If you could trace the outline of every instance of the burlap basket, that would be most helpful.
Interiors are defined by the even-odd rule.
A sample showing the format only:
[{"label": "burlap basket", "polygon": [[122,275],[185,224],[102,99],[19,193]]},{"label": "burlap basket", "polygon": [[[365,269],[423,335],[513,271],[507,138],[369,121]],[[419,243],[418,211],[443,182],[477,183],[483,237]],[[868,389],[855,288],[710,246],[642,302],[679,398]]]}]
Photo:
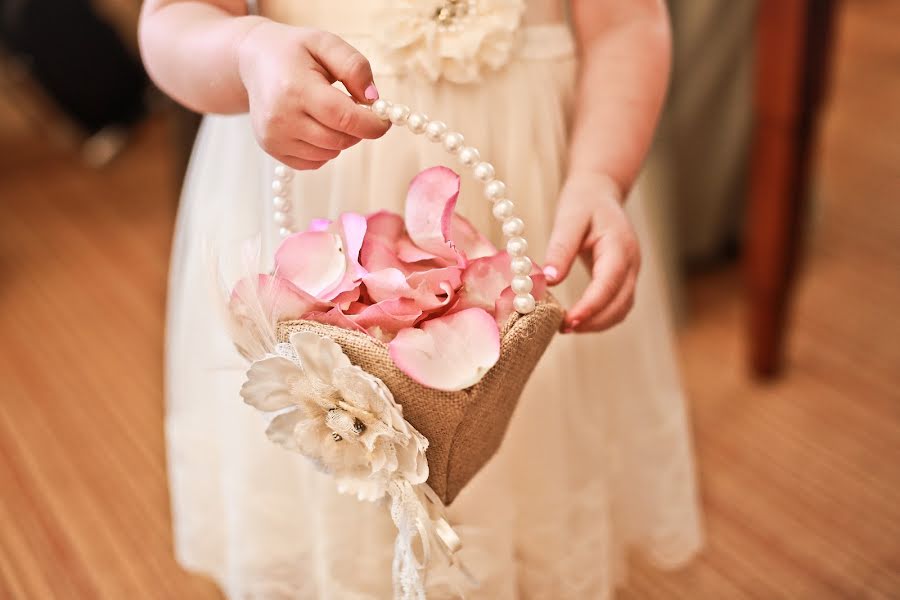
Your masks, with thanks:
[{"label": "burlap basket", "polygon": [[332,339],[341,346],[351,362],[383,381],[403,408],[404,417],[430,441],[427,455],[430,473],[428,483],[445,504],[450,504],[460,491],[498,450],[525,384],[562,322],[564,311],[554,298],[548,295],[546,300],[538,303],[534,311],[526,315],[513,313],[501,331],[501,347],[499,361],[475,386],[456,392],[445,392],[426,387],[412,380],[393,363],[386,344],[365,334],[311,321],[287,321],[277,324],[277,340],[286,343],[293,332],[307,331]]}]

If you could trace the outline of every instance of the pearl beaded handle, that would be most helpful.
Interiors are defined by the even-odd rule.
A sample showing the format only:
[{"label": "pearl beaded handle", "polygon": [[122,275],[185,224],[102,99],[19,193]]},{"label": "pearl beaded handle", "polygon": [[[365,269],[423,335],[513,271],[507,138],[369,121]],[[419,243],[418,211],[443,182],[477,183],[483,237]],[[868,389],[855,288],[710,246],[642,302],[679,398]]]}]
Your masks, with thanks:
[{"label": "pearl beaded handle", "polygon": [[[513,274],[511,288],[515,294],[514,309],[523,316],[534,311],[536,302],[532,294],[533,282],[531,278],[532,262],[526,254],[528,245],[524,235],[525,222],[514,214],[515,205],[507,197],[507,185],[496,177],[494,166],[489,162],[483,161],[477,148],[465,145],[463,134],[449,130],[444,122],[431,119],[422,113],[414,112],[407,106],[400,104],[393,104],[382,98],[372,103],[371,110],[376,116],[384,120],[390,120],[395,126],[404,126],[414,134],[423,134],[431,142],[440,143],[447,152],[457,157],[462,165],[471,169],[475,178],[484,184],[484,192],[487,199],[493,202],[493,214],[502,224],[502,231],[507,240],[506,249],[511,258],[511,270]],[[293,176],[293,170],[279,163],[275,168],[272,186],[274,194],[274,219],[283,238],[292,232],[290,212],[289,186]]]}]

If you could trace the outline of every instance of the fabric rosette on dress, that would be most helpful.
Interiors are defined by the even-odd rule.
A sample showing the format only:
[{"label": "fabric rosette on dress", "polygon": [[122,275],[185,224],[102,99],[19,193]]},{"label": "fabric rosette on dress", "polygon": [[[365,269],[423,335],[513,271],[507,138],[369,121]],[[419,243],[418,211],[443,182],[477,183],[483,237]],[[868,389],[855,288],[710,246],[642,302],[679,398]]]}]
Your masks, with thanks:
[{"label": "fabric rosette on dress", "polygon": [[375,23],[379,43],[385,51],[387,59],[403,71],[421,74],[433,82],[442,79],[455,83],[465,84],[479,81],[486,73],[498,70],[509,62],[514,53],[525,9],[525,0],[396,0],[389,8],[380,14]]}]

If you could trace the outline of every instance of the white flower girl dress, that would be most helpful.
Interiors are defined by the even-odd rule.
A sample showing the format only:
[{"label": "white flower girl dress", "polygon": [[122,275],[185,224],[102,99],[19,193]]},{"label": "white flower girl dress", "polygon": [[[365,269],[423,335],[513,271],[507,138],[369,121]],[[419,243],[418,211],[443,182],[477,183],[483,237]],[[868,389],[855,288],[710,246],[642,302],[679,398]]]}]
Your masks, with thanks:
[{"label": "white flower girl dress", "polygon": [[[626,550],[637,548],[662,567],[679,566],[699,548],[700,536],[689,432],[658,263],[654,257],[638,186],[627,206],[643,243],[645,259],[634,309],[624,324],[602,335],[558,335],[527,385],[501,450],[449,506],[449,519],[462,538],[461,558],[480,584],[467,598],[595,599],[609,597],[622,577]],[[208,244],[220,255],[237,256],[244,241],[261,234],[263,255],[270,258],[280,238],[269,188],[274,164],[256,145],[247,116],[207,116],[198,138],[185,186],[173,253],[168,326],[167,371],[169,467],[177,557],[185,567],[213,575],[231,599],[390,599],[394,527],[383,507],[338,494],[334,483],[298,456],[273,445],[264,434],[265,424],[238,396],[246,367],[233,349],[208,291]],[[562,0],[260,0],[261,13],[282,22],[325,29],[341,35],[371,59],[380,94],[445,121],[496,166],[529,229],[534,258],[542,258],[564,172],[568,126],[576,73],[576,56]],[[296,227],[346,211],[402,210],[409,181],[421,169],[439,164],[460,168],[441,148],[396,127],[381,140],[361,143],[318,171],[297,173],[292,183],[291,218]],[[498,229],[475,181],[465,174],[458,209],[487,235]],[[581,269],[557,293],[564,303],[571,302],[587,280]],[[429,598],[446,597],[448,585],[438,570],[429,576]]]}]

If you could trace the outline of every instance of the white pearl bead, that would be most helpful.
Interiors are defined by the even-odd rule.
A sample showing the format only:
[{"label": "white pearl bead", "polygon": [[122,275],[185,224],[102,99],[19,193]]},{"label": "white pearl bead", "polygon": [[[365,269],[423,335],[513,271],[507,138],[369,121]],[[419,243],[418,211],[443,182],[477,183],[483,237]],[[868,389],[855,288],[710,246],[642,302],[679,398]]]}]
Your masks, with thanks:
[{"label": "white pearl bead", "polygon": [[530,276],[522,275],[515,275],[511,282],[511,287],[514,293],[518,295],[528,294],[533,290],[533,282]]},{"label": "white pearl bead", "polygon": [[473,172],[474,176],[480,181],[486,183],[494,179],[495,174],[495,170],[492,164],[488,162],[480,162],[474,166]]},{"label": "white pearl bead", "polygon": [[411,113],[407,119],[407,126],[410,130],[412,132],[416,134],[423,134],[429,121],[428,116],[421,113]]},{"label": "white pearl bead", "polygon": [[290,215],[284,212],[276,211],[273,216],[274,221],[278,224],[284,226],[289,226],[291,222]]},{"label": "white pearl bead", "polygon": [[503,232],[506,237],[512,237],[521,236],[525,228],[524,222],[519,217],[512,217],[504,221],[502,228]]},{"label": "white pearl bead", "polygon": [[384,120],[388,120],[388,112],[391,107],[391,103],[383,99],[378,99],[372,104],[371,108],[373,113],[378,117]]},{"label": "white pearl bead", "polygon": [[480,153],[475,147],[465,147],[459,150],[458,157],[460,161],[464,166],[471,167],[478,163],[480,159]]},{"label": "white pearl bead", "polygon": [[286,183],[280,180],[272,180],[272,189],[276,196],[286,197],[288,191],[288,187]]},{"label": "white pearl bead", "polygon": [[279,196],[274,196],[272,200],[273,207],[278,211],[287,212],[290,206],[290,204],[287,198]]},{"label": "white pearl bead", "polygon": [[400,104],[398,104],[391,107],[388,112],[389,117],[392,123],[400,126],[405,125],[410,114],[410,107]]},{"label": "white pearl bead", "polygon": [[514,274],[519,275],[530,275],[532,268],[532,262],[526,255],[521,257],[514,257],[511,261],[511,269]]},{"label": "white pearl bead", "polygon": [[534,311],[536,306],[536,302],[533,296],[530,294],[517,295],[514,300],[514,307],[517,312],[521,314],[528,314]]},{"label": "white pearl bead", "polygon": [[521,237],[513,237],[508,240],[506,248],[509,255],[515,257],[524,256],[527,252],[528,245],[526,240]]},{"label": "white pearl bead", "polygon": [[438,142],[442,141],[447,132],[447,128],[446,124],[440,121],[430,121],[425,129],[425,135],[431,142]]},{"label": "white pearl bead", "polygon": [[462,134],[455,132],[448,132],[443,139],[443,146],[446,151],[452,154],[456,153],[463,147],[465,140]]},{"label": "white pearl bead", "polygon": [[292,234],[293,233],[291,229],[286,227],[282,227],[279,229],[279,233],[280,237],[284,238]]},{"label": "white pearl bead", "polygon": [[494,217],[500,221],[504,221],[513,216],[515,207],[513,202],[507,199],[503,199],[495,203],[492,210]]},{"label": "white pearl bead", "polygon": [[285,182],[291,181],[293,177],[293,170],[285,165],[281,164],[277,164],[274,170],[275,176],[279,179]]},{"label": "white pearl bead", "polygon": [[486,184],[484,192],[487,199],[494,201],[498,200],[504,197],[506,193],[506,185],[503,181],[495,179]]}]

